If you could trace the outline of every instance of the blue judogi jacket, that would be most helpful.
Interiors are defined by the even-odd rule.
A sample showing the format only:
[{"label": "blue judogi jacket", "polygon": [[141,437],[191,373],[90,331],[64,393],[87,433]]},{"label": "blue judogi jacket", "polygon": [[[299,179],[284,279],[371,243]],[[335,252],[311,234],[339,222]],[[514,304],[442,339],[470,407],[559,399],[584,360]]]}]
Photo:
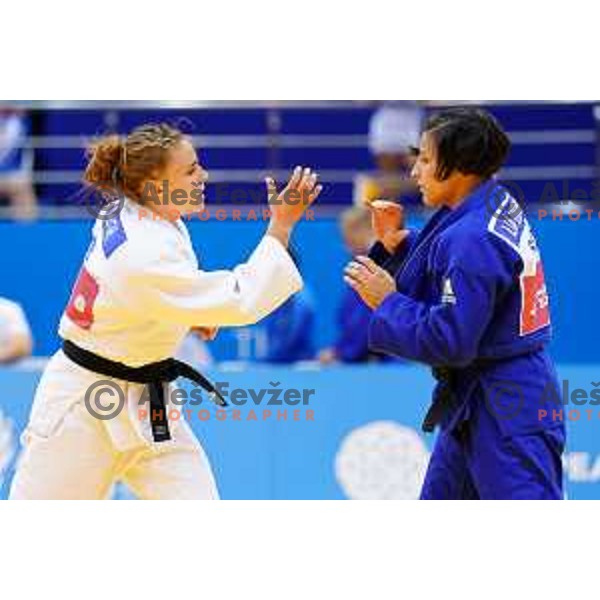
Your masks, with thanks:
[{"label": "blue judogi jacket", "polygon": [[551,338],[550,316],[542,262],[533,233],[523,212],[508,192],[494,181],[487,181],[479,187],[456,209],[443,208],[435,214],[420,233],[413,232],[393,257],[379,244],[374,247],[371,257],[395,276],[398,292],[389,296],[374,313],[369,326],[370,349],[423,363],[452,373],[454,394],[459,402],[441,424],[443,428],[453,427],[469,418],[482,402],[489,402],[502,430],[509,436],[561,424],[539,418],[538,409],[560,409],[560,393],[554,366],[544,350]]}]

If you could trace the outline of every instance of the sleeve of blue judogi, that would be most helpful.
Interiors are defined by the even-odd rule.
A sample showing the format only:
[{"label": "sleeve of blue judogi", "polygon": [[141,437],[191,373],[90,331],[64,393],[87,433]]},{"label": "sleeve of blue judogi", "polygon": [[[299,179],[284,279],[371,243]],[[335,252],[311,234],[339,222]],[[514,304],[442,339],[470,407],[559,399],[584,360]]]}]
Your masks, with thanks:
[{"label": "sleeve of blue judogi", "polygon": [[436,286],[432,293],[440,295],[438,303],[432,304],[417,301],[401,293],[395,293],[389,296],[374,313],[370,326],[369,337],[371,350],[401,357],[435,366],[466,366],[476,358],[480,341],[493,315],[495,305],[500,294],[512,283],[511,261],[493,242],[480,239],[472,246],[462,240],[458,248],[448,247],[446,251],[450,257],[445,267],[430,285]]},{"label": "sleeve of blue judogi", "polygon": [[404,240],[395,253],[390,254],[381,242],[375,243],[368,256],[377,264],[388,271],[391,275],[395,275],[411,251],[415,244],[419,233],[417,230],[410,230],[408,237]]}]

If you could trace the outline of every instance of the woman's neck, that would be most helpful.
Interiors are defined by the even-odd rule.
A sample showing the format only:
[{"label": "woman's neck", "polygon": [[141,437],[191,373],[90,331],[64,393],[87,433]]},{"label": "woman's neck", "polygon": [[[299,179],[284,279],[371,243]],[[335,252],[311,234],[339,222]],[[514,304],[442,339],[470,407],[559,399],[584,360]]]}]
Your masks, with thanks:
[{"label": "woman's neck", "polygon": [[445,203],[450,209],[454,210],[458,208],[473,192],[476,189],[483,183],[483,179],[479,177],[469,176],[461,176],[456,182],[452,192]]}]

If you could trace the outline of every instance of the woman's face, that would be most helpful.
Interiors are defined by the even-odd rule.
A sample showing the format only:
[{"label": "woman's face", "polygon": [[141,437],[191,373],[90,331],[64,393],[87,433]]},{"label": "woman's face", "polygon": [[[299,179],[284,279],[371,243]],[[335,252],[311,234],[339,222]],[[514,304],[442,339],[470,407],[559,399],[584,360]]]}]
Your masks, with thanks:
[{"label": "woman's face", "polygon": [[419,153],[412,171],[412,176],[415,180],[421,192],[424,204],[429,207],[436,209],[441,207],[445,203],[449,190],[452,185],[450,180],[441,181],[436,177],[437,167],[437,151],[435,143],[431,135],[427,132],[422,135],[420,146]]},{"label": "woman's face", "polygon": [[205,201],[204,190],[208,178],[208,174],[199,163],[197,154],[190,141],[185,138],[169,151],[169,159],[163,173],[162,180],[158,182],[158,195],[163,203],[165,195],[165,187],[167,187],[168,209],[177,211],[183,215],[204,210]]}]

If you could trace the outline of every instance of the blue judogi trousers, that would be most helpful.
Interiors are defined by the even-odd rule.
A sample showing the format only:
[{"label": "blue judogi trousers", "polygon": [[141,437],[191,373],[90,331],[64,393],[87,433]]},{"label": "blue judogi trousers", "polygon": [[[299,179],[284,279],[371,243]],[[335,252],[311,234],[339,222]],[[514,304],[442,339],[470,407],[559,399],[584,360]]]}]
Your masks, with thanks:
[{"label": "blue judogi trousers", "polygon": [[436,442],[421,494],[422,500],[560,500],[564,499],[563,482],[562,455],[565,443],[565,433],[563,424],[526,434],[509,435],[503,432],[483,401],[467,421],[451,431],[442,430]]}]

